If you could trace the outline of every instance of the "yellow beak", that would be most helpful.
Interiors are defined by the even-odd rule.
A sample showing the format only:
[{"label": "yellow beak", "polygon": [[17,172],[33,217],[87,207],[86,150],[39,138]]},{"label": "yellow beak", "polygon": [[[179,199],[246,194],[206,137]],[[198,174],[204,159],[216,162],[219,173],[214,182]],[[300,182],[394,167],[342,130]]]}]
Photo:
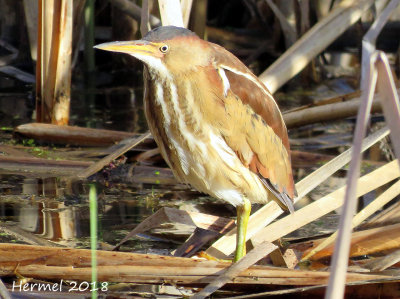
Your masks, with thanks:
[{"label": "yellow beak", "polygon": [[123,53],[129,54],[133,56],[140,55],[158,57],[162,57],[162,53],[160,53],[158,45],[144,40],[138,40],[134,41],[118,41],[114,42],[104,43],[94,46],[94,48],[103,50],[107,51]]}]

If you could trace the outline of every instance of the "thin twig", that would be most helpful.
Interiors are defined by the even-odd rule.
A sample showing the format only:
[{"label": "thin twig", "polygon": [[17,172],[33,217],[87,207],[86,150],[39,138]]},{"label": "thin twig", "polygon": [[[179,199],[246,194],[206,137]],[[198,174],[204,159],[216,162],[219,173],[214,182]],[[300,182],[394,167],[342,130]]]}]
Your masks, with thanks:
[{"label": "thin twig", "polygon": [[368,31],[364,36],[362,40],[362,59],[361,66],[362,64],[361,74],[360,85],[361,83],[360,89],[364,90],[368,87],[364,85],[367,84],[367,80],[370,71],[369,68],[371,56],[376,50],[375,44],[378,36],[387,22],[391,14],[399,4],[399,0],[392,0],[386,7],[379,16],[376,20],[371,26]]},{"label": "thin twig", "polygon": [[193,296],[193,299],[199,299],[204,298],[210,295],[227,283],[237,276],[243,271],[247,269],[253,265],[262,258],[278,248],[277,246],[269,242],[263,242],[251,251],[237,263],[234,263],[229,267],[222,271],[223,273],[211,283],[207,285],[204,289],[197,294]]},{"label": "thin twig", "polygon": [[122,147],[118,149],[114,152],[103,158],[89,167],[79,174],[76,176],[80,179],[84,179],[92,175],[117,158],[136,146],[147,138],[151,136],[150,132],[148,132],[143,134],[136,138],[132,139],[126,144]]},{"label": "thin twig", "polygon": [[332,272],[329,282],[325,298],[330,299],[337,299],[342,298],[344,294],[345,276],[347,269],[350,246],[351,233],[352,229],[352,219],[356,210],[357,198],[357,180],[359,176],[360,169],[362,140],[365,134],[375,90],[377,83],[379,89],[382,93],[382,102],[384,114],[387,123],[391,131],[392,141],[396,156],[400,158],[400,111],[397,93],[387,57],[383,52],[377,51],[371,56],[371,60],[369,64],[369,76],[362,95],[363,100],[357,118],[354,141],[354,149],[347,178],[347,185],[344,202],[343,213],[340,219],[338,237],[335,244],[335,250],[331,266]]},{"label": "thin twig", "polygon": [[397,250],[386,256],[379,258],[377,258],[371,261],[364,265],[364,267],[369,269],[372,271],[382,271],[395,264],[399,262],[400,260],[400,250]]},{"label": "thin twig", "polygon": [[286,18],[275,3],[271,0],[265,0],[268,5],[274,13],[278,20],[279,20],[282,30],[284,34],[286,43],[286,47],[288,48],[295,42],[297,38],[297,34],[295,30],[292,26],[287,20]]},{"label": "thin twig", "polygon": [[[326,287],[326,283],[321,285],[309,286],[280,290],[263,292],[249,295],[247,294],[242,296],[238,296],[230,297],[232,299],[238,299],[257,298],[271,296],[298,293],[302,292],[306,292],[310,290],[313,290]],[[371,284],[377,284],[394,282],[398,282],[400,278],[399,276],[393,276],[395,277],[390,277],[382,279],[376,280],[359,281],[351,282],[346,283],[347,286],[357,286]]]},{"label": "thin twig", "polygon": [[9,292],[1,279],[0,280],[0,297],[4,299],[11,299],[11,296]]},{"label": "thin twig", "polygon": [[[355,98],[346,102],[329,103],[329,104],[312,107],[296,111],[286,113],[282,114],[287,128],[297,128],[304,125],[341,119],[348,117],[356,116],[358,110],[361,102],[361,98]],[[373,101],[372,108],[373,113],[382,111],[380,100],[380,95],[378,92],[375,96],[376,99]],[[400,88],[396,91],[400,94]]]},{"label": "thin twig", "polygon": [[[363,209],[353,218],[352,225],[353,228],[357,226],[374,213],[379,209],[389,202],[398,195],[400,194],[400,181],[398,181],[395,183],[366,207]],[[339,231],[337,231],[330,236],[330,237],[326,239],[320,244],[316,248],[312,249],[309,253],[302,258],[302,261],[309,259],[312,256],[319,251],[325,248],[336,240],[337,235]]]}]

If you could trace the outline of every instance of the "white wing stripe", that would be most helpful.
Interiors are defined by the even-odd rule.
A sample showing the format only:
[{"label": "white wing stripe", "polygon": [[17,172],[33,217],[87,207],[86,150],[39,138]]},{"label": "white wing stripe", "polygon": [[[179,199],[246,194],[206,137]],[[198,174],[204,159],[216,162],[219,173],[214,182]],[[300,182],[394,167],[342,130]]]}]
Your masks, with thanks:
[{"label": "white wing stripe", "polygon": [[254,80],[254,78],[251,74],[247,73],[244,73],[237,70],[228,66],[224,65],[221,64],[220,67],[230,71],[236,74],[243,76],[254,83],[255,84],[261,89],[262,89],[265,94],[272,98],[273,98],[272,94],[262,85],[256,80]]},{"label": "white wing stripe", "polygon": [[230,88],[230,84],[228,79],[223,68],[218,68],[218,73],[221,78],[223,85],[224,91],[224,95],[226,98],[229,88]]}]

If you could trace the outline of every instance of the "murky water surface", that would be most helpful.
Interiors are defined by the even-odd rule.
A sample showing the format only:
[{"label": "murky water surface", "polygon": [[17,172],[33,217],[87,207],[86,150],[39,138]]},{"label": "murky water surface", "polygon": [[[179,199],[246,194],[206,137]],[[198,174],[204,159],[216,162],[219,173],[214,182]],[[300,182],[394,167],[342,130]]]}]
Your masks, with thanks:
[{"label": "murky water surface", "polygon": [[[5,228],[0,234],[0,242],[23,242],[24,231],[28,233],[27,238],[34,236],[63,245],[89,248],[89,227],[88,182],[72,183],[56,177],[39,177],[0,173],[0,221]],[[104,88],[91,91],[75,89],[72,94],[71,113],[71,125],[135,132],[144,132],[146,128],[142,105],[142,89],[122,88]],[[98,184],[99,241],[114,246],[136,225],[159,209],[163,205],[174,205],[170,201],[162,199],[164,192],[151,185],[140,185],[106,186]],[[31,122],[34,117],[34,98],[31,91],[31,86],[23,84],[9,78],[0,76],[0,125],[2,129],[0,135],[0,143],[10,144],[12,129],[17,125]],[[141,239],[127,243],[133,248],[144,250],[148,248],[163,248],[168,247],[155,237],[141,236]],[[71,148],[66,152],[86,149]],[[32,149],[41,147],[33,142]],[[28,145],[26,141],[18,141],[19,144]]]},{"label": "murky water surface", "polygon": [[[89,184],[75,184],[74,188],[79,189],[78,193],[57,179],[50,178],[44,179],[28,178],[12,175],[0,175],[0,222],[5,223],[10,232],[14,231],[15,226],[44,239],[64,245],[89,248],[89,213],[88,196]],[[130,193],[114,189],[109,190],[98,185],[99,241],[112,245],[116,244],[137,224],[160,208],[160,201],[161,193],[130,189]],[[154,247],[154,240],[143,240],[138,243],[132,242],[131,246],[143,249]]]}]

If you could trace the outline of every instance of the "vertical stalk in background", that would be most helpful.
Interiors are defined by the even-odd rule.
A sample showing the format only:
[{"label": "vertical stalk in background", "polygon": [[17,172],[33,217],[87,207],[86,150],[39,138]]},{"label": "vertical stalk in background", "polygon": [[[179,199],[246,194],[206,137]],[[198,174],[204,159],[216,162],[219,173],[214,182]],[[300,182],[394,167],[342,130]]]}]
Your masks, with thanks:
[{"label": "vertical stalk in background", "polygon": [[97,227],[98,227],[97,223],[98,215],[97,194],[95,184],[90,184],[89,196],[90,214],[90,231],[91,253],[91,259],[92,281],[92,290],[93,288],[92,297],[93,299],[97,298],[97,293],[96,289],[98,283],[97,278]]},{"label": "vertical stalk in background", "polygon": [[284,35],[286,48],[288,48],[296,42],[297,38],[296,25],[294,13],[289,14],[289,11],[292,12],[294,11],[294,3],[287,3],[281,2],[282,7],[285,7],[286,11],[286,15],[272,0],[266,0],[267,4],[271,9],[280,23],[281,29]]},{"label": "vertical stalk in background", "polygon": [[87,74],[93,74],[95,69],[94,48],[94,4],[95,0],[86,0],[84,12],[85,25],[84,29],[85,37],[85,43],[84,58],[85,70]]},{"label": "vertical stalk in background", "polygon": [[143,36],[148,32],[151,30],[151,26],[149,20],[150,15],[149,10],[149,1],[147,0],[143,0],[142,3],[141,19],[140,23],[140,27],[141,35]]},{"label": "vertical stalk in background", "polygon": [[208,0],[197,0],[193,2],[190,18],[189,26],[191,29],[193,31],[199,36],[204,39],[207,39],[206,25]]},{"label": "vertical stalk in background", "polygon": [[55,38],[58,42],[58,51],[56,55],[57,59],[56,73],[54,85],[53,103],[51,119],[51,123],[61,125],[68,125],[69,120],[70,108],[71,75],[72,40],[73,22],[73,1],[66,0],[62,0],[61,3],[58,27],[57,26],[58,31],[54,34],[59,37]]},{"label": "vertical stalk in background", "polygon": [[[93,110],[89,107],[94,107],[95,97],[94,93],[95,83],[95,67],[94,44],[94,20],[95,0],[86,0],[84,10],[84,69],[86,92],[85,101],[87,104],[87,111],[86,113],[88,116],[93,114]],[[89,124],[85,124],[89,127],[92,126]]]},{"label": "vertical stalk in background", "polygon": [[193,0],[181,0],[182,11],[183,19],[183,23],[185,28],[188,28],[189,21],[192,7]]},{"label": "vertical stalk in background", "polygon": [[179,0],[159,0],[158,3],[161,17],[162,25],[165,26],[171,25],[179,27],[184,27],[182,12],[181,5]]},{"label": "vertical stalk in background", "polygon": [[38,37],[37,33],[38,23],[38,15],[39,9],[38,7],[39,1],[25,0],[23,0],[24,11],[25,15],[25,19],[27,26],[28,35],[31,55],[31,57],[33,61],[37,61],[37,51]]},{"label": "vertical stalk in background", "polygon": [[37,51],[36,76],[35,90],[36,92],[36,122],[40,122],[42,118],[42,109],[43,105],[42,96],[42,92],[44,89],[44,82],[42,77],[43,71],[43,49],[44,45],[43,36],[43,9],[44,3],[43,5],[43,0],[38,0],[38,12],[37,35]]},{"label": "vertical stalk in background", "polygon": [[68,124],[70,107],[71,69],[72,39],[72,32],[73,20],[72,22],[73,8],[72,1],[64,0],[55,1],[51,0],[45,1],[39,0],[38,5],[39,9],[38,30],[38,44],[36,82],[36,113],[37,121],[62,125]]}]

